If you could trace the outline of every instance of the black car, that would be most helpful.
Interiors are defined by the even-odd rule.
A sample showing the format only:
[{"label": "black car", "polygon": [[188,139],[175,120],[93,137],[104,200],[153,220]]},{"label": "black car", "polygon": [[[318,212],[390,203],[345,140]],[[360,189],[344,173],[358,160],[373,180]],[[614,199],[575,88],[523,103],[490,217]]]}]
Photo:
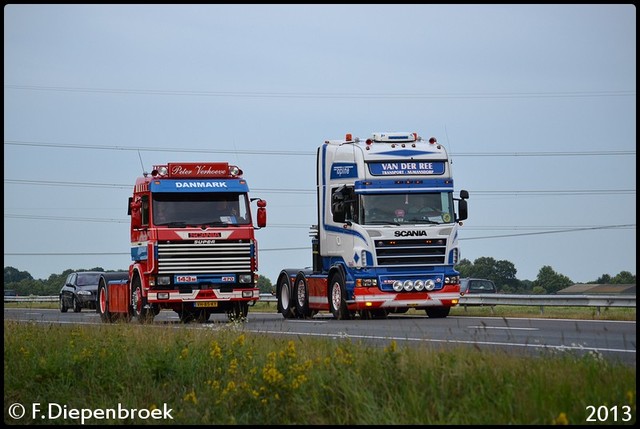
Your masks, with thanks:
[{"label": "black car", "polygon": [[497,289],[493,281],[485,279],[471,278],[464,278],[460,280],[460,295],[463,296],[467,294],[482,294],[497,293]]},{"label": "black car", "polygon": [[61,312],[67,312],[69,308],[76,312],[80,312],[83,308],[96,309],[98,284],[100,276],[104,272],[94,271],[79,271],[69,274],[60,292],[59,301],[59,307]]}]

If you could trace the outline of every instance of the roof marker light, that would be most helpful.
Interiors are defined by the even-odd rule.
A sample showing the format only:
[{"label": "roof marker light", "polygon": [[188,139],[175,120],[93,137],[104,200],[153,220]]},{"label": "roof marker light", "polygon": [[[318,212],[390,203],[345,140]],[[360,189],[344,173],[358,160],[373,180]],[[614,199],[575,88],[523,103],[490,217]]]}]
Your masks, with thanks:
[{"label": "roof marker light", "polygon": [[347,141],[352,141],[352,135],[351,133],[347,133],[345,139]]}]

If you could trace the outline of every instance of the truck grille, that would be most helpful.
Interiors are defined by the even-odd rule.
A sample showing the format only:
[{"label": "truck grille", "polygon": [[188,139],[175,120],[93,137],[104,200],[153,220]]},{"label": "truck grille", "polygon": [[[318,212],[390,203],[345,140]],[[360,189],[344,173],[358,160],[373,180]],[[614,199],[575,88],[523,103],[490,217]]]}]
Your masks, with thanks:
[{"label": "truck grille", "polygon": [[408,240],[375,240],[375,245],[377,256],[377,264],[380,266],[391,266],[440,265],[445,264],[447,244],[447,239],[410,239]]},{"label": "truck grille", "polygon": [[184,273],[212,273],[247,272],[251,271],[251,257],[253,250],[251,242],[226,242],[207,244],[179,243],[158,243],[158,274]]}]

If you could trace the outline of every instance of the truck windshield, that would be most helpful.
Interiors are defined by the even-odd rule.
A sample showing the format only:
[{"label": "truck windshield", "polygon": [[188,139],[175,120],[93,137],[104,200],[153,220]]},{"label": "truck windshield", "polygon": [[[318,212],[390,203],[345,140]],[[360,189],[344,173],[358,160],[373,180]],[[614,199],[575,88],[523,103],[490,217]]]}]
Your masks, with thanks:
[{"label": "truck windshield", "polygon": [[444,224],[454,222],[453,197],[452,192],[437,192],[439,193],[383,194],[368,194],[359,196],[359,215],[360,223],[364,225],[371,225],[394,224],[398,225],[407,224]]},{"label": "truck windshield", "polygon": [[153,224],[160,226],[184,226],[229,225],[246,225],[251,223],[248,199],[247,194],[237,193],[157,193],[153,194],[152,212]]}]

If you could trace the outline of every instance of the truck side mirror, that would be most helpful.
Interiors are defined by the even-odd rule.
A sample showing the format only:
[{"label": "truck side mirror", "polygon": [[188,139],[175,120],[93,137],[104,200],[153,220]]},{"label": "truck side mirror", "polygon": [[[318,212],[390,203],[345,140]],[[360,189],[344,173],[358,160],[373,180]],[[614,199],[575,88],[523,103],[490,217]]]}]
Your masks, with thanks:
[{"label": "truck side mirror", "polygon": [[457,220],[460,221],[464,220],[468,218],[468,207],[467,202],[464,198],[458,202],[458,216]]},{"label": "truck side mirror", "polygon": [[259,228],[262,228],[266,226],[267,218],[266,208],[267,202],[261,199],[257,202],[258,209],[257,210],[257,224]]},{"label": "truck side mirror", "polygon": [[460,198],[458,201],[458,215],[456,221],[460,221],[464,220],[468,218],[468,207],[466,199],[470,198],[469,197],[469,194],[467,190],[460,190]]},{"label": "truck side mirror", "polygon": [[128,214],[131,215],[131,227],[135,229],[135,228],[139,228],[142,226],[141,203],[138,199],[134,201],[133,197],[129,197]]}]

